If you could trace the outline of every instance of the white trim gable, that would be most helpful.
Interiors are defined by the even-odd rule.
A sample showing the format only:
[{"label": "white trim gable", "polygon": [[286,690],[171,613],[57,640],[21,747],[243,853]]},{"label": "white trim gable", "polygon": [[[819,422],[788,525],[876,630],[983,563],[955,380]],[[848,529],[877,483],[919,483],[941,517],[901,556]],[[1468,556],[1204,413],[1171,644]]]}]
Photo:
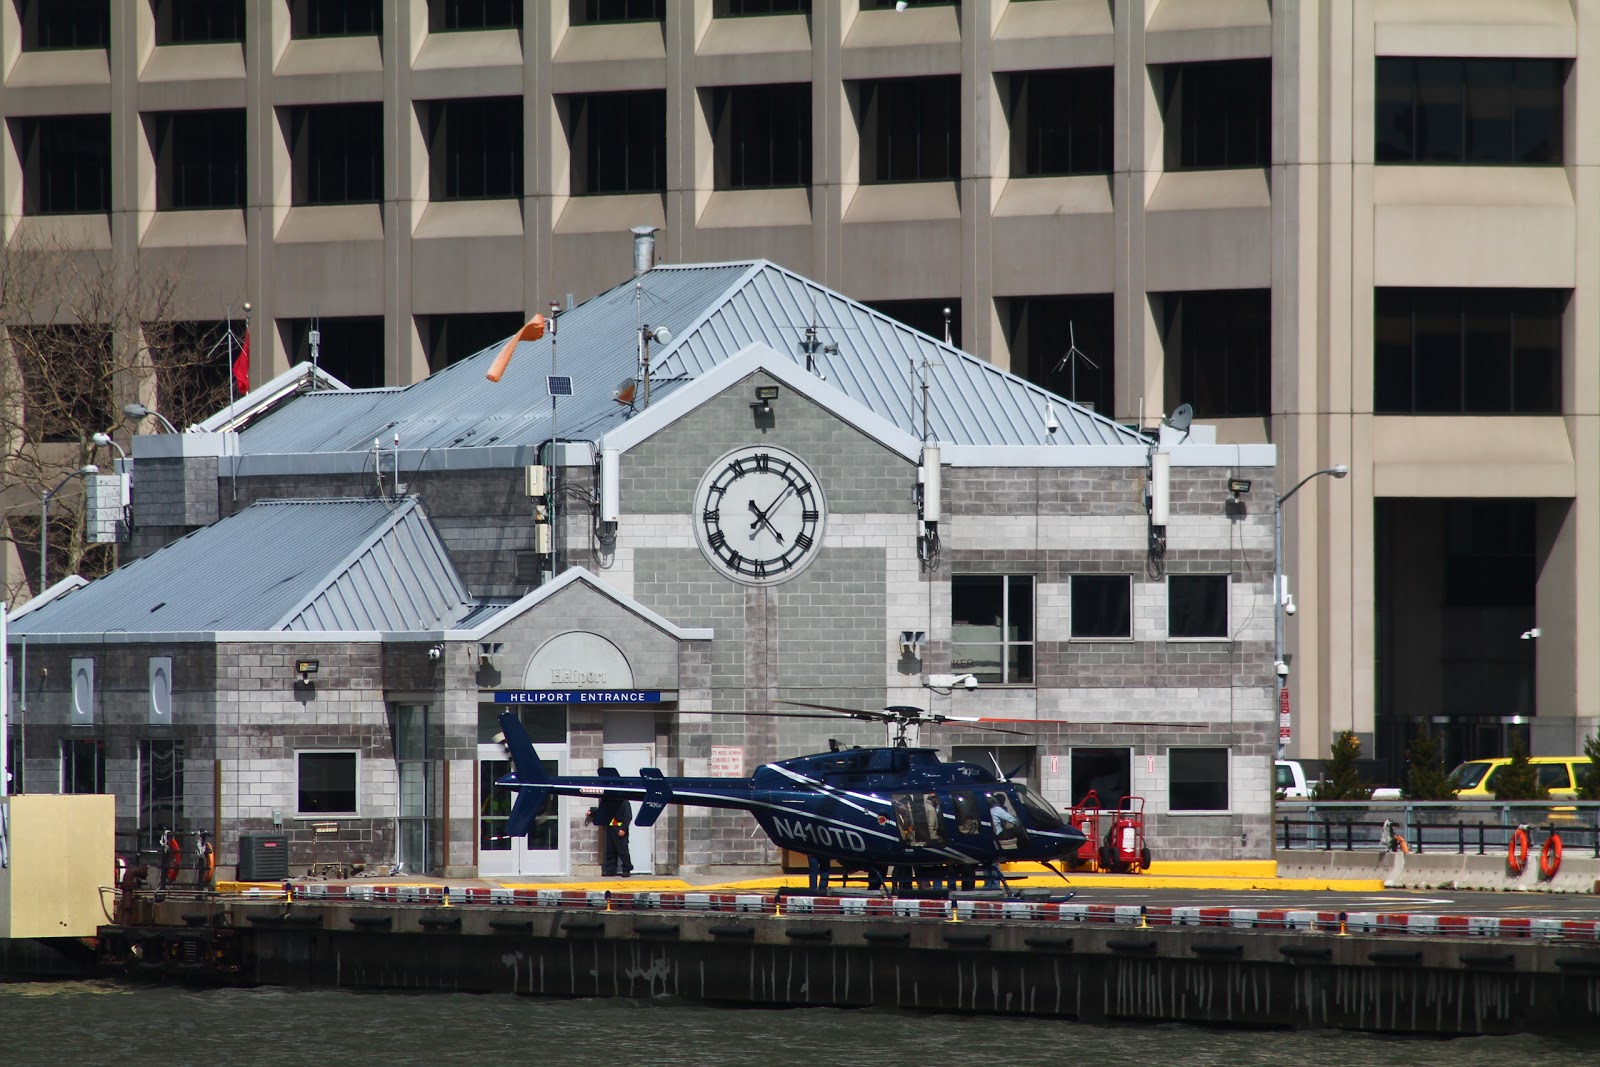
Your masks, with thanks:
[{"label": "white trim gable", "polygon": [[447,630],[443,632],[443,639],[481,641],[575,583],[581,583],[613,601],[620,607],[654,626],[669,636],[680,641],[710,641],[715,637],[713,628],[690,628],[679,626],[611,586],[585,568],[575,566],[492,615],[478,626],[468,630]]},{"label": "white trim gable", "polygon": [[651,406],[635,418],[603,435],[600,448],[628,451],[760,370],[799,394],[803,395],[878,443],[915,463],[921,452],[917,439],[827,382],[766,345],[755,342]]}]

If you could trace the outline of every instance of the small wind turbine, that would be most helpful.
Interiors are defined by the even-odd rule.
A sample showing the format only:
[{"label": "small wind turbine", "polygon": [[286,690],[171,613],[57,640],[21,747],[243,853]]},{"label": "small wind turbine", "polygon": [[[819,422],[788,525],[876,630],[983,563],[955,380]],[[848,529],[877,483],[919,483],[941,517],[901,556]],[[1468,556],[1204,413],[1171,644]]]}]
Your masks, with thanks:
[{"label": "small wind turbine", "polygon": [[1088,364],[1091,368],[1098,370],[1100,366],[1077,347],[1075,341],[1075,328],[1073,322],[1069,319],[1069,349],[1055,369],[1057,373],[1065,369],[1070,369],[1070,398],[1074,403],[1078,403],[1076,392],[1076,373],[1077,365],[1080,360]]}]

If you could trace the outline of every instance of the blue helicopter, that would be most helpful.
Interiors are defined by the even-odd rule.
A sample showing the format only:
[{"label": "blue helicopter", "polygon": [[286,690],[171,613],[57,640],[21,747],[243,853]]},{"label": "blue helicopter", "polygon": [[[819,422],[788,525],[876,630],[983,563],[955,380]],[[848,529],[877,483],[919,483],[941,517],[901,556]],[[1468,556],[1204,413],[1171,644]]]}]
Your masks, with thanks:
[{"label": "blue helicopter", "polygon": [[[506,830],[513,837],[527,834],[548,796],[620,796],[639,802],[635,825],[651,827],[669,803],[749,811],[773,843],[813,859],[813,888],[827,890],[829,868],[864,874],[869,889],[891,888],[902,895],[923,888],[1006,887],[1000,863],[1037,860],[1066,879],[1050,861],[1075,856],[1087,838],[1029,786],[972,763],[943,763],[935,750],[908,743],[922,723],[979,724],[993,732],[1020,733],[986,724],[1011,720],[951,716],[900,706],[873,711],[802,705],[888,724],[893,742],[885,747],[844,747],[830,740],[830,751],[764,764],[749,779],[665,777],[658,769],[644,768],[637,778],[622,778],[615,769],[602,767],[596,776],[548,776],[515,711],[499,715],[514,772],[495,784],[518,791]],[[772,717],[825,717],[768,712]]]}]

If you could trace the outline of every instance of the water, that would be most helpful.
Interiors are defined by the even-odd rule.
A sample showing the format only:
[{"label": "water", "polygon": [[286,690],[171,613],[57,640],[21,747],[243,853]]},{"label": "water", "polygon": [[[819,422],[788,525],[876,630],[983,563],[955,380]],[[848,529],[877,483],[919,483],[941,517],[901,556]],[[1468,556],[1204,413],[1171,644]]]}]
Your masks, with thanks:
[{"label": "water", "polygon": [[499,995],[364,993],[276,989],[202,990],[79,982],[0,985],[0,1065],[272,1065],[442,1065],[535,1062],[541,1067],[747,1067],[896,1067],[908,1063],[946,1067],[1069,1067],[1076,1062],[1102,1067],[1344,1067],[1504,1067],[1508,1064],[1568,1064],[1594,1060],[1600,1041],[1576,1043],[1531,1036],[1431,1040],[1335,1032],[1248,1032],[1162,1025],[1099,1027],[1059,1021],[860,1010],[716,1008],[671,1001],[605,999],[561,1001]]}]

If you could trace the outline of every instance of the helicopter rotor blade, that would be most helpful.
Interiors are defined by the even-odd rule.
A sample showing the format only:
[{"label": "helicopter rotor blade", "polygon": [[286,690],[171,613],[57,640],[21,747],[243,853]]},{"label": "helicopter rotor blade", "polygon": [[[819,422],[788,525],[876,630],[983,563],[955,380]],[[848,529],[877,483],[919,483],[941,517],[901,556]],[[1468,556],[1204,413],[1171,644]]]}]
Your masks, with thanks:
[{"label": "helicopter rotor blade", "polygon": [[1024,737],[1033,737],[1031,733],[1024,731],[986,725],[986,721],[972,722],[954,720],[932,719],[927,721],[932,725],[944,725],[981,730],[986,732],[1007,734]]},{"label": "helicopter rotor blade", "polygon": [[783,699],[776,702],[794,706],[811,708],[856,718],[877,721],[893,721],[897,716],[883,711],[854,709],[831,705]]}]

